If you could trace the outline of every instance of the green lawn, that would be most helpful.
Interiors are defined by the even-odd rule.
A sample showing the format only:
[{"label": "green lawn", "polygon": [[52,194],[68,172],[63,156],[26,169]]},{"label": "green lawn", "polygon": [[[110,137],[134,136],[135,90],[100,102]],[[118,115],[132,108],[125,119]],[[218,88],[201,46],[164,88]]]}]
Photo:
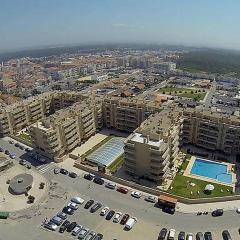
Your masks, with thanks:
[{"label": "green lawn", "polygon": [[25,133],[21,132],[20,134],[15,137],[17,137],[23,140],[24,141],[29,143],[32,144],[32,141],[30,135],[29,135]]},{"label": "green lawn", "polygon": [[107,142],[112,138],[113,138],[113,136],[109,136],[102,141],[96,145],[92,148],[82,155],[81,154],[81,159],[84,159],[99,148]]},{"label": "green lawn", "polygon": [[[172,194],[188,198],[193,198],[191,199],[199,198],[218,197],[223,196],[227,196],[232,195],[231,190],[232,192],[232,188],[223,185],[212,183],[210,184],[214,185],[215,189],[213,190],[212,194],[208,195],[204,193],[204,189],[207,184],[209,184],[209,182],[188,177],[187,177],[177,174],[172,184],[171,185],[172,189],[169,188],[168,192]],[[194,187],[189,185],[190,184],[186,182],[188,181],[196,184]],[[197,192],[198,190],[200,193],[199,195]],[[223,192],[220,192],[222,188]],[[191,194],[191,190],[192,192],[194,194]],[[228,188],[229,192],[227,190]]]},{"label": "green lawn", "polygon": [[118,157],[115,161],[108,166],[107,169],[109,169],[111,173],[113,173],[117,171],[123,164],[124,160],[124,154],[122,154],[122,155]]},{"label": "green lawn", "polygon": [[177,96],[181,97],[190,98],[196,101],[198,101],[203,100],[206,94],[207,93],[203,90],[197,90],[186,88],[181,88],[169,86],[167,86],[163,88],[158,89],[160,90],[158,91],[164,94],[168,94]]},{"label": "green lawn", "polygon": [[186,160],[184,161],[183,162],[179,170],[182,171],[180,170],[184,170],[184,172],[187,167],[189,163],[189,162],[190,161]]}]

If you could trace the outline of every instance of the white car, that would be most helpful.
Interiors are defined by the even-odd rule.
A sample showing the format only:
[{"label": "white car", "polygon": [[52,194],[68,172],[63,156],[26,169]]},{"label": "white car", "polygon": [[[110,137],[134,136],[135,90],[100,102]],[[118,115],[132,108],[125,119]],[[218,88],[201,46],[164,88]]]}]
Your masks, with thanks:
[{"label": "white car", "polygon": [[73,210],[77,210],[78,208],[78,204],[74,203],[75,202],[71,202],[69,203],[68,203],[67,207],[69,207],[73,209]]},{"label": "white car", "polygon": [[175,229],[170,229],[168,236],[168,240],[174,240],[175,235],[176,231]]},{"label": "white car", "polygon": [[101,216],[105,216],[106,214],[107,213],[108,213],[110,209],[109,210],[109,206],[108,208],[107,206],[103,208],[100,213]]},{"label": "white car", "polygon": [[137,191],[133,191],[131,194],[131,196],[135,197],[136,198],[140,198],[141,197],[141,193]]},{"label": "white car", "polygon": [[109,183],[106,183],[105,187],[111,189],[115,189],[116,188],[116,184],[111,182],[107,182]]},{"label": "white car", "polygon": [[83,204],[84,203],[84,199],[83,199],[79,197],[73,197],[71,200],[71,202],[78,204]]},{"label": "white car", "polygon": [[240,214],[240,209],[239,207],[236,211],[236,212]]},{"label": "white car", "polygon": [[123,214],[121,212],[117,212],[114,217],[113,222],[118,223],[120,220]]},{"label": "white car", "polygon": [[188,233],[187,236],[187,240],[193,240],[193,234],[192,233]]},{"label": "white car", "polygon": [[157,197],[149,195],[150,196],[146,196],[145,198],[145,202],[146,201],[153,203],[156,203],[157,201]]}]

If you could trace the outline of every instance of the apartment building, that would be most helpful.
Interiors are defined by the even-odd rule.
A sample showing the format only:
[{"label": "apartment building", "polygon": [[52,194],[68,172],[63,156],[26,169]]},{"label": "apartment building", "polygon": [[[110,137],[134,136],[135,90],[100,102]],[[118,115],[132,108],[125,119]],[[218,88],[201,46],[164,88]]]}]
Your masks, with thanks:
[{"label": "apartment building", "polygon": [[185,109],[183,116],[183,122],[181,132],[181,143],[184,144],[188,143],[211,150],[218,150],[222,151],[227,154],[240,154],[240,121],[239,117],[231,115],[230,116],[215,112],[194,110],[195,109]]},{"label": "apartment building", "polygon": [[166,177],[170,169],[171,163],[172,165],[175,160],[179,150],[179,135],[181,120],[181,112],[168,109],[164,109],[159,113],[153,114],[145,121],[126,139],[124,149],[124,155],[125,159],[124,164],[125,168],[128,173],[147,178],[157,182],[162,182]]},{"label": "apartment building", "polygon": [[47,118],[37,122],[29,127],[31,137],[33,142],[33,146],[37,152],[51,159],[55,160],[71,151],[80,144],[84,141],[90,137],[95,134],[96,130],[94,116],[94,112],[87,102],[83,102],[81,103],[75,103],[70,107],[66,109],[62,109],[56,112],[52,115]]},{"label": "apartment building", "polygon": [[15,134],[19,131],[28,126],[54,113],[58,110],[67,108],[74,104],[74,103],[83,101],[89,99],[89,95],[71,91],[67,92],[68,91],[58,92],[54,92],[44,93],[35,97],[32,97],[14,104],[10,105],[5,108],[1,110],[0,117],[0,136],[5,136],[11,134]]},{"label": "apartment building", "polygon": [[103,121],[106,127],[110,128],[114,128],[123,131],[132,132],[146,119],[153,113],[159,111],[159,107],[157,107],[153,104],[149,102],[140,99],[134,98],[128,99],[124,99],[116,97],[112,97],[110,98],[105,98],[103,101]]}]

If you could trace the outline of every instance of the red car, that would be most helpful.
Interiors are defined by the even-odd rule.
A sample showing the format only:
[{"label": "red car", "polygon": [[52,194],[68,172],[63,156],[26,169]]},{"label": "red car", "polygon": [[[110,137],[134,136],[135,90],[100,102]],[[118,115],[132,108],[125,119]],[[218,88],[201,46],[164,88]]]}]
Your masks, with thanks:
[{"label": "red car", "polygon": [[129,190],[126,188],[122,187],[118,187],[117,190],[117,191],[122,193],[127,194]]}]

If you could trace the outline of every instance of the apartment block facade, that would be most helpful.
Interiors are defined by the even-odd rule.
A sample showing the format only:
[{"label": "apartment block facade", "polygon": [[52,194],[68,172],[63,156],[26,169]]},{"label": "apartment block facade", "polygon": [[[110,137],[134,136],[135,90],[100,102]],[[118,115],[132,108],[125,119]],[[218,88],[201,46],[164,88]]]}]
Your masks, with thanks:
[{"label": "apartment block facade", "polygon": [[181,132],[181,143],[184,144],[193,144],[199,147],[202,147],[209,150],[219,150],[227,154],[240,154],[240,121],[238,117],[234,116],[227,116],[220,113],[205,111],[199,111],[191,109],[185,109],[183,115],[183,122]]},{"label": "apartment block facade", "polygon": [[13,135],[24,128],[54,113],[58,110],[66,108],[72,105],[77,102],[80,102],[87,99],[89,95],[71,91],[67,92],[63,91],[64,92],[55,92],[45,93],[35,97],[32,97],[14,104],[8,106],[0,111],[0,135],[1,137],[13,134]]},{"label": "apartment block facade", "polygon": [[173,113],[168,110],[162,110],[162,112],[151,115],[147,120],[143,122],[139,128],[126,139],[124,149],[124,156],[125,160],[124,163],[126,171],[131,174],[139,176],[156,181],[157,182],[163,182],[170,170],[171,162],[172,164],[175,160],[179,150],[179,135],[181,120],[180,118],[181,114],[177,111]]},{"label": "apartment block facade", "polygon": [[132,132],[145,120],[153,113],[159,111],[159,107],[157,107],[153,104],[149,103],[149,102],[138,99],[124,99],[116,97],[106,98],[103,101],[103,121],[106,127],[115,129],[123,131]]},{"label": "apartment block facade", "polygon": [[66,109],[62,109],[45,119],[34,124],[29,127],[32,140],[33,146],[37,152],[51,159],[56,160],[56,158],[59,158],[71,151],[76,147],[80,145],[84,141],[90,137],[95,134],[96,130],[94,116],[94,112],[92,108],[86,103],[75,103],[70,107]]}]

